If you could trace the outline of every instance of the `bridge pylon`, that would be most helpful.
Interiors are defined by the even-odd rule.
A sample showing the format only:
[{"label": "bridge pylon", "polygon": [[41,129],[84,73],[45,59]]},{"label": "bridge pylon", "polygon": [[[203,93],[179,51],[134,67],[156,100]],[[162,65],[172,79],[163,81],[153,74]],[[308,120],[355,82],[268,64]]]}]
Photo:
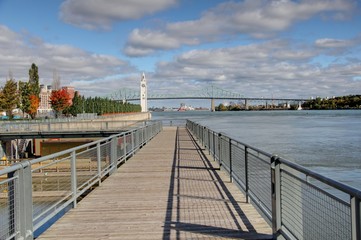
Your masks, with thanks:
[{"label": "bridge pylon", "polygon": [[147,83],[144,72],[143,72],[140,83],[140,98],[141,112],[148,112],[147,101]]},{"label": "bridge pylon", "polygon": [[215,112],[215,100],[213,97],[211,100],[211,112]]}]

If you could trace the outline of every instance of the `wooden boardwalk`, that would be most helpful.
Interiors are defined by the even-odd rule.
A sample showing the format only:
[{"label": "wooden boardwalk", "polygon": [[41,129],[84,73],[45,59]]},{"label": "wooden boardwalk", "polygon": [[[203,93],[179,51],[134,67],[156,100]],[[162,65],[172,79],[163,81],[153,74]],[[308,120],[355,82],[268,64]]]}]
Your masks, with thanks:
[{"label": "wooden boardwalk", "polygon": [[167,127],[112,175],[78,204],[77,208],[70,211],[37,239],[173,239],[271,239],[271,228],[250,204],[246,204],[244,196],[235,185],[229,182],[229,178],[221,172],[208,155],[203,153],[195,141],[185,128]]}]

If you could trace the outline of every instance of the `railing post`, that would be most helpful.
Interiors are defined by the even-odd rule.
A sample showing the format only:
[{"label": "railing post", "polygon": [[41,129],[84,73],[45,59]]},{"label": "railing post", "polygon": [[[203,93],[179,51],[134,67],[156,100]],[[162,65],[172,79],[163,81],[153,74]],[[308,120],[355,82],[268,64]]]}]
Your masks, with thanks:
[{"label": "railing post", "polygon": [[143,128],[139,130],[138,129],[140,138],[139,141],[137,150],[138,148],[139,150],[140,146],[143,146],[145,142],[145,128]]},{"label": "railing post", "polygon": [[97,154],[97,164],[98,180],[99,178],[98,183],[100,187],[101,184],[101,178],[102,180],[101,171],[102,173],[101,164],[101,151],[100,142],[98,142],[97,145],[96,149],[97,151],[96,150]]},{"label": "railing post", "polygon": [[210,155],[211,151],[211,145],[210,147],[211,144],[210,131],[211,130],[207,129],[207,133],[208,147],[208,152]]},{"label": "railing post", "polygon": [[123,156],[125,163],[127,159],[127,145],[126,138],[126,134],[123,134]]},{"label": "railing post", "polygon": [[7,174],[7,178],[9,179],[13,179],[13,180],[8,183],[8,187],[7,191],[8,195],[9,217],[9,222],[8,227],[9,225],[8,234],[10,235],[14,235],[17,230],[16,221],[17,223],[17,213],[15,208],[16,206],[16,191],[15,193],[16,185],[15,187],[16,182],[15,182],[13,178],[18,176],[18,173],[16,172],[11,172]]},{"label": "railing post", "polygon": [[[24,166],[22,162],[23,167],[21,172],[20,170],[20,175],[19,179],[20,183],[20,190],[24,194],[24,198],[20,198],[20,203],[23,207],[22,211],[20,211],[20,216],[25,216],[23,221],[24,225],[21,225],[23,230],[24,235],[25,233],[25,238],[23,239],[33,239],[33,211],[32,190],[32,177],[31,166],[30,162],[26,162],[29,163]],[[23,199],[24,203],[22,204],[21,200],[22,201]]]},{"label": "railing post", "polygon": [[76,208],[77,204],[77,180],[76,163],[76,153],[74,150],[71,154],[71,188],[72,192],[73,208]]},{"label": "railing post", "polygon": [[143,137],[142,146],[144,146],[148,140],[148,135],[147,132],[148,134],[148,129],[150,129],[146,126],[142,129]]},{"label": "railing post", "polygon": [[135,148],[135,141],[134,143],[135,140],[134,135],[134,131],[132,131],[131,134],[131,150],[132,156],[134,156]]},{"label": "railing post", "polygon": [[202,128],[202,144],[206,149],[205,135],[205,127],[204,126],[200,127]]},{"label": "railing post", "polygon": [[212,135],[213,139],[213,159],[215,160],[216,159],[215,156],[215,134],[213,131]]},{"label": "railing post", "polygon": [[245,157],[244,155],[245,163],[245,185],[246,199],[246,203],[249,203],[249,187],[248,170],[248,148],[249,147],[245,146]]},{"label": "railing post", "polygon": [[[11,219],[9,219],[11,228],[9,233],[13,235],[17,229],[18,233],[15,239],[21,239],[28,240],[33,239],[33,212],[32,189],[32,180],[31,165],[29,161],[25,161],[21,163],[22,168],[16,171],[9,174],[8,177],[17,177],[17,184],[11,183],[8,190],[9,194],[9,206],[14,206],[9,208],[10,214]],[[17,222],[19,224],[16,230]],[[18,187],[18,190],[15,189]],[[18,201],[18,204],[15,202]]]},{"label": "railing post", "polygon": [[201,136],[201,140],[203,147],[205,145],[204,140],[204,128],[205,127],[201,126],[201,130],[202,134]]},{"label": "railing post", "polygon": [[277,239],[279,235],[279,231],[281,228],[281,189],[280,162],[278,156],[272,156],[271,159],[271,179],[272,201],[272,225],[273,239]]},{"label": "railing post", "polygon": [[351,199],[351,215],[352,233],[352,240],[357,240],[361,239],[361,202],[359,198],[354,196],[352,196]]},{"label": "railing post", "polygon": [[230,178],[230,182],[233,182],[233,173],[232,164],[233,166],[232,161],[232,143],[231,138],[227,138],[229,139],[228,144],[229,159],[230,165],[230,174],[229,172]]},{"label": "railing post", "polygon": [[222,142],[222,135],[220,132],[218,135],[218,145],[219,161],[219,165],[221,169],[222,165],[222,148],[221,150],[222,146],[221,148]]},{"label": "railing post", "polygon": [[117,167],[117,141],[116,137],[113,137],[111,140],[110,147],[111,145],[110,152],[110,165],[111,167],[110,174],[114,173]]},{"label": "railing post", "polygon": [[197,136],[198,136],[200,143],[202,141],[201,132],[201,127],[198,123],[197,125]]}]

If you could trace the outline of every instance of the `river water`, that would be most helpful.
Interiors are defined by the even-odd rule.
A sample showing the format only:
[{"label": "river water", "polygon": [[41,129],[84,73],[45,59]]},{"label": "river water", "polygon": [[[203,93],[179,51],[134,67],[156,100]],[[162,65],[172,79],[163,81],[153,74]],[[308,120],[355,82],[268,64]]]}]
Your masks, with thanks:
[{"label": "river water", "polygon": [[361,110],[340,110],[310,111],[302,110],[300,111],[251,111],[229,112],[190,111],[184,112],[152,112],[152,120],[162,119],[176,122],[176,119],[190,119],[208,127],[218,132],[222,132],[229,136],[242,142],[267,152],[275,154],[309,168],[317,172],[357,188],[361,189]]}]

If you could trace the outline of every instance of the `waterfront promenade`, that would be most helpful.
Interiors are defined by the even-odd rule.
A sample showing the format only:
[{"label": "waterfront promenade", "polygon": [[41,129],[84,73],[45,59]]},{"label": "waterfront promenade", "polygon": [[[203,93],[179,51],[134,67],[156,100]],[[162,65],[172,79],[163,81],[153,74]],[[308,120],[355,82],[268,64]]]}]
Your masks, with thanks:
[{"label": "waterfront promenade", "polygon": [[219,171],[216,163],[197,144],[190,134],[185,128],[165,127],[163,131],[139,151],[98,187],[82,200],[75,209],[71,210],[37,239],[221,239],[226,238],[249,239],[271,239],[271,228],[257,212],[251,204],[247,204],[243,195],[234,184],[229,182],[229,177]]}]

